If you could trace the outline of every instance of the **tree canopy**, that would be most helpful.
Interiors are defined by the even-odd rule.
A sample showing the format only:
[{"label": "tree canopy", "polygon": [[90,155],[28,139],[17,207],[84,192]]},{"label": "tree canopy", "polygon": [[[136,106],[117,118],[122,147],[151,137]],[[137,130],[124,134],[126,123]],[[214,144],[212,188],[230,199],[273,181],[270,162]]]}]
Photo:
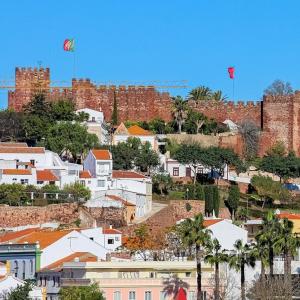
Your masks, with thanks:
[{"label": "tree canopy", "polygon": [[59,292],[60,298],[62,300],[73,300],[77,299],[94,300],[105,300],[105,299],[99,287],[96,283],[94,283],[89,286],[85,286],[61,287]]},{"label": "tree canopy", "polygon": [[277,96],[281,96],[288,95],[293,93],[293,89],[290,83],[289,82],[285,82],[281,80],[277,79],[269,86],[264,90],[264,94],[266,95]]}]

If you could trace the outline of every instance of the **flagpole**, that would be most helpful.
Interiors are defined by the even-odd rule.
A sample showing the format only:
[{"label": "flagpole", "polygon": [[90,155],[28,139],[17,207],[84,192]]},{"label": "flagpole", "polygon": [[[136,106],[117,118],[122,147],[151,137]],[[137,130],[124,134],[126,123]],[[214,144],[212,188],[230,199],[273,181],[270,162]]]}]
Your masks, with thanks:
[{"label": "flagpole", "polygon": [[232,89],[233,101],[234,103],[235,93],[235,79],[233,78],[232,80],[233,84],[232,85]]},{"label": "flagpole", "polygon": [[75,80],[76,74],[76,68],[74,67],[76,67],[75,52],[74,50],[73,53],[73,77]]}]

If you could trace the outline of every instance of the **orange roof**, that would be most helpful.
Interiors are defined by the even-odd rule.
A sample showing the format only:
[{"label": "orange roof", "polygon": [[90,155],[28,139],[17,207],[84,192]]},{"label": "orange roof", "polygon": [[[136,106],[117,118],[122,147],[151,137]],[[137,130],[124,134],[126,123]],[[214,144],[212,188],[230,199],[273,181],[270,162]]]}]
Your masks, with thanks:
[{"label": "orange roof", "polygon": [[30,162],[18,162],[15,164],[22,166],[27,166],[34,167],[32,163]]},{"label": "orange roof", "polygon": [[0,237],[0,243],[8,242],[9,241],[13,241],[30,234],[38,230],[37,228],[30,228],[19,231],[13,232],[8,232],[1,236]]},{"label": "orange roof", "polygon": [[31,175],[31,170],[25,169],[3,169],[3,174],[6,175]]},{"label": "orange roof", "polygon": [[97,257],[94,255],[88,252],[76,252],[74,253],[59,260],[58,260],[51,264],[43,268],[41,271],[57,269],[61,267],[62,267],[63,263],[71,262],[75,260],[75,258],[78,258],[80,262],[93,262],[97,261]]},{"label": "orange roof", "polygon": [[54,173],[50,170],[44,169],[46,170],[38,170],[36,171],[37,175],[37,180],[40,181],[59,181],[59,178],[53,174]]},{"label": "orange roof", "polygon": [[281,219],[282,219],[286,218],[291,220],[294,219],[300,219],[300,214],[294,214],[286,212],[282,212],[284,213],[277,214],[276,216]]},{"label": "orange roof", "polygon": [[0,153],[45,153],[45,149],[42,147],[8,147],[4,146],[4,147],[0,145]]},{"label": "orange roof", "polygon": [[122,232],[118,230],[111,228],[106,228],[108,229],[103,229],[103,233],[106,234],[122,234]]},{"label": "orange roof", "polygon": [[27,143],[22,143],[6,142],[0,142],[0,147],[28,147]]},{"label": "orange roof", "polygon": [[125,206],[137,206],[133,204],[124,199],[121,198],[121,197],[114,195],[106,195],[106,197],[111,199],[114,200],[122,202]]},{"label": "orange roof", "polygon": [[146,178],[145,176],[136,172],[132,171],[125,171],[113,170],[112,173],[112,177],[115,178]]},{"label": "orange roof", "polygon": [[92,178],[91,174],[90,174],[89,170],[82,170],[84,171],[80,171],[79,176],[79,177],[84,179],[85,178]]},{"label": "orange roof", "polygon": [[149,131],[144,129],[137,125],[134,125],[132,126],[127,129],[129,134],[132,135],[154,135]]},{"label": "orange roof", "polygon": [[111,153],[107,150],[101,150],[93,149],[92,152],[96,159],[99,160],[110,160],[111,158]]},{"label": "orange roof", "polygon": [[39,242],[40,248],[43,249],[47,247],[63,237],[72,231],[73,230],[64,230],[60,231],[56,230],[57,231],[42,231],[34,232],[22,238],[17,242],[20,243],[26,243],[24,242],[31,243],[35,243]]},{"label": "orange roof", "polygon": [[221,221],[223,221],[223,219],[207,219],[206,221],[205,219],[203,223],[204,227],[208,227],[217,223]]}]

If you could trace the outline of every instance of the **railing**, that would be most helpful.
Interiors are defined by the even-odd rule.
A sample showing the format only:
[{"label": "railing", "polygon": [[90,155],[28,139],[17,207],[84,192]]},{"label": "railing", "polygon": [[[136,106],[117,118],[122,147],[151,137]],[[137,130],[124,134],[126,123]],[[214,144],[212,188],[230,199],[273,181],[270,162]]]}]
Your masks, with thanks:
[{"label": "railing", "polygon": [[91,284],[91,280],[90,279],[74,278],[61,278],[61,285],[62,287],[71,286],[87,286]]}]

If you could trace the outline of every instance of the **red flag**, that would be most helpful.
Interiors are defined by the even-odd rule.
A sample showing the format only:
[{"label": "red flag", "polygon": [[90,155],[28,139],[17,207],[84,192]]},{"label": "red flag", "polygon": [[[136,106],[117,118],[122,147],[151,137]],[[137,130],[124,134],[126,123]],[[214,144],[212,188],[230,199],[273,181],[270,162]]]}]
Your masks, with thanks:
[{"label": "red flag", "polygon": [[184,300],[188,299],[186,297],[186,293],[184,289],[182,288],[180,288],[176,296],[176,300]]},{"label": "red flag", "polygon": [[230,79],[234,79],[234,75],[235,69],[234,67],[228,67],[228,71]]}]

